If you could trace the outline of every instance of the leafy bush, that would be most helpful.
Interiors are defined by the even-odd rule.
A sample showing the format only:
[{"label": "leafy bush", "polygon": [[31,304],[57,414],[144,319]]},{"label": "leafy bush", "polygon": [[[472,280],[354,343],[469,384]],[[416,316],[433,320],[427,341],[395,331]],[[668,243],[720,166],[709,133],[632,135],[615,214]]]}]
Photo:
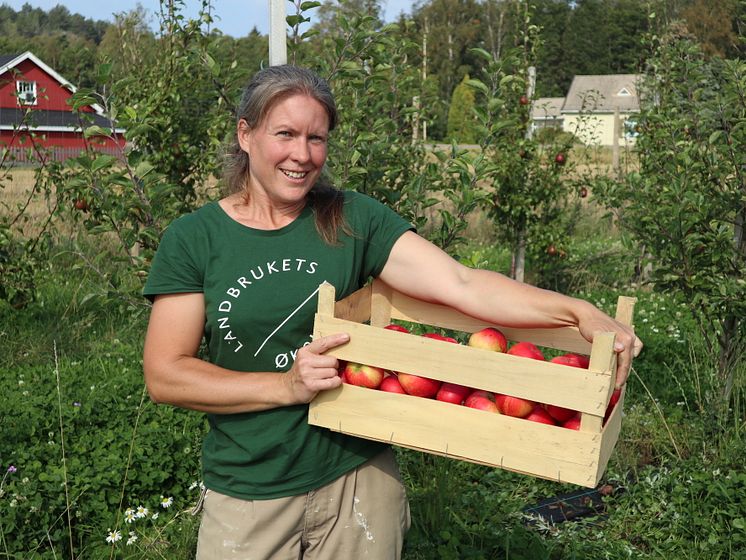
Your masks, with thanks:
[{"label": "leafy bush", "polygon": [[560,128],[556,127],[545,127],[537,130],[534,135],[534,138],[538,143],[543,144],[573,145],[579,142],[579,141],[572,132],[564,131]]},{"label": "leafy bush", "polygon": [[104,528],[118,529],[133,528],[124,523],[124,509],[146,504],[152,512],[160,510],[159,496],[171,497],[182,508],[194,502],[199,473],[199,450],[204,427],[201,415],[170,407],[156,407],[147,400],[143,386],[138,348],[114,340],[109,341],[108,351],[59,360],[57,365],[51,347],[46,365],[33,367],[0,369],[0,379],[5,387],[3,397],[3,421],[0,425],[0,438],[3,448],[0,464],[4,472],[13,465],[12,473],[5,477],[0,494],[0,534],[5,550],[24,558],[59,553],[63,556],[71,555],[70,546],[79,551],[106,545]]}]

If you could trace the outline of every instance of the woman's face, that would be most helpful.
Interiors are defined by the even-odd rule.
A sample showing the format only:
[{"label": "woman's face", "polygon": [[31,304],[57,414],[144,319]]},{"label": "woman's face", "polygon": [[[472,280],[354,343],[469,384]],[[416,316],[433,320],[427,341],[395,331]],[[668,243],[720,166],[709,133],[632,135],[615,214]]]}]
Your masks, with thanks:
[{"label": "woman's face", "polygon": [[276,103],[261,122],[254,129],[250,129],[244,120],[239,122],[238,137],[241,148],[250,156],[250,178],[248,186],[251,195],[266,196],[270,202],[285,205],[292,205],[305,201],[306,195],[320,176],[327,157],[327,141],[329,130],[329,117],[323,105],[307,95],[296,94]]}]

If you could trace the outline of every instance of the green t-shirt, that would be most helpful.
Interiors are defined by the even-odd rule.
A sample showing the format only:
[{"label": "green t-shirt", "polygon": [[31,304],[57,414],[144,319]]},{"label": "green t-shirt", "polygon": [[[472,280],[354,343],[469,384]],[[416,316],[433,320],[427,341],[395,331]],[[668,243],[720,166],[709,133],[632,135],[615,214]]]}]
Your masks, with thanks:
[{"label": "green t-shirt", "polygon": [[[349,191],[345,193],[344,216],[355,235],[340,234],[340,246],[326,245],[316,231],[313,214],[308,206],[288,227],[270,231],[252,229],[231,219],[215,201],[174,221],[164,233],[144,290],[144,295],[203,292],[206,308],[205,336],[210,362],[238,372],[275,371],[282,374],[291,368],[297,349],[310,342],[319,286],[324,280],[335,286],[338,300],[350,294],[382,271],[394,242],[412,226],[385,206],[362,194]],[[321,487],[380,452],[382,445],[307,424],[308,405],[294,405],[260,412],[222,415],[208,414],[210,429],[203,446],[203,478],[206,486],[218,492],[243,499],[267,499],[295,495]]]}]

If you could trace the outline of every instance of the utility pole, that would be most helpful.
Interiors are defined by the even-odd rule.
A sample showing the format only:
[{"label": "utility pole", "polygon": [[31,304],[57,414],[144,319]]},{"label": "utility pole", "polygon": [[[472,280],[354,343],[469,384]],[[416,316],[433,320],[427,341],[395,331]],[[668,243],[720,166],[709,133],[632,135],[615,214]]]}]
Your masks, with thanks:
[{"label": "utility pole", "polygon": [[269,0],[269,15],[270,19],[269,34],[269,60],[270,66],[287,64],[287,52],[286,9],[285,4],[286,0]]}]

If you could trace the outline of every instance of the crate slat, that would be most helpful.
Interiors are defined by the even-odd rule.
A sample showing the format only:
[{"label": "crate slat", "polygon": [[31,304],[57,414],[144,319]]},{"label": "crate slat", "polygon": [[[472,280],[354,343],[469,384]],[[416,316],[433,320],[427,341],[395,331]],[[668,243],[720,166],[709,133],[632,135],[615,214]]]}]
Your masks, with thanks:
[{"label": "crate slat", "polygon": [[315,398],[310,414],[313,424],[344,433],[430,452],[440,455],[503,468],[559,481],[585,485],[595,485],[600,451],[603,443],[601,433],[589,437],[577,431],[527,421],[432,400],[382,392],[374,399],[370,399],[370,390],[348,384]]},{"label": "crate slat", "polygon": [[315,321],[315,337],[347,332],[350,336],[350,342],[332,349],[329,353],[340,359],[371,365],[394,371],[413,374],[533,400],[598,415],[603,415],[610,379],[610,372],[598,372],[500,353],[500,361],[495,359],[497,353],[351,322],[318,314]]}]

